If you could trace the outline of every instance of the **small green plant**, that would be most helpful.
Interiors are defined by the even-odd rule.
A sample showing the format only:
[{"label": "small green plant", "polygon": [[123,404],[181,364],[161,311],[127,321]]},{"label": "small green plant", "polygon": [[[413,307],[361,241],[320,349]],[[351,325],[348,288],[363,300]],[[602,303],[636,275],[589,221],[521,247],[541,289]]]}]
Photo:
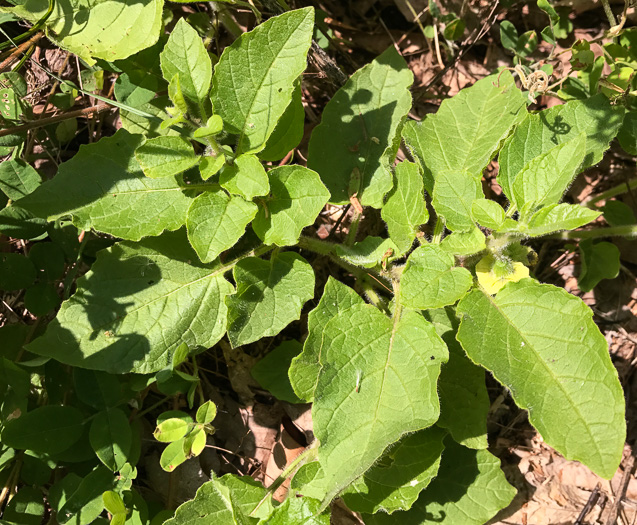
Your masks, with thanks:
[{"label": "small green plant", "polygon": [[[226,338],[234,349],[281,333],[313,298],[304,343],[282,344],[253,371],[260,384],[292,402],[311,402],[315,440],[269,489],[248,477],[214,476],[165,523],[329,524],[330,503],[338,496],[368,524],[442,523],[483,524],[510,503],[515,493],[487,448],[487,371],[508,390],[549,446],[609,479],[621,460],[625,436],[623,393],[604,338],[593,321],[591,310],[577,297],[532,277],[535,254],[526,241],[585,226],[602,213],[561,199],[576,175],[599,161],[624,122],[626,107],[601,93],[538,112],[528,112],[529,99],[506,70],[483,79],[446,101],[421,123],[408,121],[413,75],[393,47],[355,73],[332,97],[311,137],[307,165],[272,166],[300,143],[304,116],[299,84],[314,30],[313,8],[294,10],[268,20],[239,38],[218,57],[211,57],[196,30],[181,18],[167,38],[155,43],[161,21],[161,1],[129,5],[149,27],[116,32],[98,16],[114,2],[101,2],[81,25],[62,26],[57,17],[48,30],[60,45],[121,74],[114,94],[128,109],[122,111],[123,129],[81,149],[51,180],[40,184],[27,164],[14,159],[2,167],[0,186],[10,200],[4,214],[29,220],[54,242],[35,243],[28,260],[45,274],[38,283],[56,282],[61,274],[32,253],[39,245],[67,246],[66,261],[74,264],[91,245],[74,237],[80,230],[102,232],[115,238],[103,248],[93,240],[94,263],[45,330],[0,329],[11,343],[0,361],[2,472],[24,482],[5,518],[13,521],[23,501],[44,508],[41,486],[48,489],[47,503],[59,523],[102,523],[105,508],[114,523],[161,523],[165,515],[151,516],[134,486],[141,446],[140,410],[151,385],[166,396],[185,395],[192,410],[197,391],[201,398],[195,418],[180,410],[160,414],[154,437],[168,444],[159,462],[168,471],[204,449],[217,408],[200,391],[196,357]],[[354,211],[345,242],[328,242],[306,233],[326,203],[351,206]],[[509,206],[485,198],[481,173],[495,157],[499,163],[498,180]],[[380,236],[359,236],[362,215],[377,209],[388,230]],[[331,261],[343,271],[319,283],[314,269]],[[291,476],[291,492],[282,504],[271,499],[275,487]],[[22,477],[28,460],[46,472],[32,483]],[[413,160],[394,164],[403,139]],[[42,17],[20,5],[13,11],[32,21]],[[99,459],[88,472],[71,464]],[[532,37],[522,35],[514,46],[526,50]],[[37,275],[29,273],[17,288],[31,286]],[[354,288],[338,278],[345,274],[354,278]],[[52,469],[65,474],[49,485]]]}]

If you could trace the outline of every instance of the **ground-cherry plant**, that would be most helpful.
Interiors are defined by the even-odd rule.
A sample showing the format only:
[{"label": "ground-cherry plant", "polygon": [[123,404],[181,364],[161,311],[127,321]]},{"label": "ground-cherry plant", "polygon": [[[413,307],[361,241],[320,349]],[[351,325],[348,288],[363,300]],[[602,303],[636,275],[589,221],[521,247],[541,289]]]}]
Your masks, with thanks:
[{"label": "ground-cherry plant", "polygon": [[[124,129],[83,147],[46,183],[16,155],[1,166],[0,187],[11,201],[2,212],[2,224],[31,230],[22,238],[53,239],[36,243],[28,255],[2,254],[0,282],[5,289],[45,288],[62,274],[65,260],[79,260],[82,249],[62,244],[67,229],[101,232],[117,239],[98,252],[89,272],[80,278],[51,323],[34,331],[5,325],[0,333],[9,344],[0,363],[2,472],[24,482],[4,519],[21,523],[20,512],[44,513],[44,496],[58,523],[105,523],[105,509],[113,523],[329,524],[330,502],[339,497],[369,525],[434,523],[483,524],[510,503],[515,493],[487,448],[487,371],[510,392],[545,442],[567,458],[580,461],[602,477],[611,478],[620,463],[625,438],[624,397],[604,339],[581,299],[533,277],[536,255],[527,241],[590,224],[601,212],[561,200],[576,175],[599,161],[624,122],[625,103],[594,93],[539,112],[529,111],[530,99],[509,69],[491,75],[447,100],[422,122],[410,121],[412,73],[393,47],[353,74],[329,101],[310,139],[307,165],[270,166],[300,144],[304,117],[300,85],[313,35],[315,14],[312,8],[288,11],[243,34],[217,58],[209,55],[198,32],[183,18],[160,41],[161,1],[122,5],[115,17],[111,0],[82,11],[73,1],[56,2],[46,22],[51,39],[91,63],[120,74],[115,90]],[[233,349],[276,335],[300,318],[304,304],[309,313],[303,342],[285,342],[262,359],[255,374],[271,392],[298,403],[312,403],[314,441],[283,473],[292,483],[283,503],[272,500],[272,491],[248,477],[216,475],[174,513],[151,513],[135,487],[140,448],[139,393],[153,383],[167,396],[182,392],[197,415],[175,410],[160,414],[153,437],[167,445],[159,462],[169,472],[203,449],[215,425],[216,408],[200,390],[196,357],[226,338]],[[344,243],[322,240],[307,231],[327,203],[351,206],[354,214]],[[509,206],[485,198],[481,174],[494,158],[500,164],[497,179]],[[357,236],[362,215],[376,211],[386,224],[385,236]],[[27,3],[7,10],[34,22],[42,19],[50,4],[42,0],[37,9]],[[344,271],[319,282],[315,270],[328,259]],[[401,143],[411,159],[395,163]],[[58,306],[54,298],[40,307],[46,313]]]}]

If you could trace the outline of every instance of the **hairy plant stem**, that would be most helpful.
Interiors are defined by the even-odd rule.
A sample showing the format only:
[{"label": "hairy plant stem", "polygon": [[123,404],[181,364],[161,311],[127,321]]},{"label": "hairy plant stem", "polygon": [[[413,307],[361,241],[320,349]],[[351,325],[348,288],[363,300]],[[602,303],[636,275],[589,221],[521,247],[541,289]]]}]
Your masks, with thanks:
[{"label": "hairy plant stem", "polygon": [[613,197],[629,192],[637,187],[637,178],[635,178],[624,182],[601,193],[594,196],[585,203],[585,206],[592,208],[598,202],[603,200],[607,200]]},{"label": "hairy plant stem", "polygon": [[442,239],[442,234],[444,230],[445,224],[439,215],[436,219],[432,240],[431,242],[434,244],[439,244]]},{"label": "hairy plant stem", "polygon": [[609,3],[608,0],[602,0],[602,4],[606,15],[612,28],[612,27],[616,26],[617,23]]},{"label": "hairy plant stem", "polygon": [[637,225],[625,225],[619,226],[605,228],[601,228],[589,230],[571,231],[561,232],[544,237],[550,239],[573,240],[578,239],[590,239],[610,237],[637,237]]}]

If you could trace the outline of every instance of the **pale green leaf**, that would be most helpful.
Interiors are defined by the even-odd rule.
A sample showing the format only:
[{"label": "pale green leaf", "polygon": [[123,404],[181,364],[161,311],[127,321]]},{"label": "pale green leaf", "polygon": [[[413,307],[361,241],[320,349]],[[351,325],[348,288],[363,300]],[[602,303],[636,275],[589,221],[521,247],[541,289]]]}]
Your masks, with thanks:
[{"label": "pale green leaf", "polygon": [[581,267],[580,274],[578,278],[578,286],[581,291],[586,292],[590,291],[604,279],[613,279],[618,276],[620,268],[620,253],[619,249],[615,244],[608,242],[603,242],[593,243],[593,239],[588,239],[579,243],[579,249],[581,256]]},{"label": "pale green leaf", "polygon": [[0,190],[10,199],[15,201],[33,192],[41,183],[41,179],[37,171],[28,164],[21,160],[17,159],[11,159],[0,162]]},{"label": "pale green leaf", "polygon": [[51,220],[72,215],[74,224],[79,228],[85,230],[95,229],[124,239],[139,240],[144,236],[161,234],[164,230],[175,230],[185,223],[187,211],[193,199],[184,193],[186,187],[176,178],[151,179],[145,176],[134,156],[134,152],[143,139],[140,135],[132,135],[121,129],[114,136],[102,138],[98,143],[80,146],[80,150],[72,159],[61,165],[55,178],[39,186],[34,192],[20,200],[16,204],[37,216]]},{"label": "pale green leaf", "polygon": [[158,422],[157,427],[153,433],[153,436],[157,441],[167,443],[173,442],[184,438],[188,432],[192,429],[192,424],[182,418],[172,417]]},{"label": "pale green leaf", "polygon": [[227,131],[238,135],[238,153],[254,153],[262,150],[291,100],[295,81],[306,67],[306,56],[311,42],[314,20],[314,8],[305,8],[287,12],[279,16],[271,18],[248,33],[244,34],[223,52],[215,68],[213,78],[212,99],[215,111],[223,118]]},{"label": "pale green leaf", "polygon": [[313,399],[315,390],[321,366],[320,362],[323,349],[323,332],[328,323],[339,314],[343,315],[354,306],[360,306],[365,304],[364,300],[351,288],[330,277],[326,283],[322,297],[317,307],[308,314],[308,335],[305,341],[302,353],[293,359],[288,374],[295,393],[301,398],[310,403]]},{"label": "pale green leaf", "polygon": [[66,364],[116,373],[153,373],[171,365],[173,354],[182,343],[199,352],[215,344],[225,333],[227,312],[223,297],[232,292],[232,286],[222,276],[228,269],[217,264],[207,265],[198,264],[196,255],[189,245],[182,231],[144,240],[139,243],[122,242],[100,252],[90,271],[77,282],[78,291],[63,304],[57,316],[48,326],[45,334],[29,344],[29,351],[41,355],[46,355]]},{"label": "pale green leaf", "polygon": [[226,160],[224,154],[220,154],[216,156],[206,156],[202,157],[199,166],[200,173],[203,180],[207,180],[220,171],[220,170],[224,165]]},{"label": "pale green leaf", "polygon": [[399,143],[399,135],[404,119],[411,108],[412,100],[409,88],[413,82],[413,76],[405,61],[392,46],[371,63],[358,70],[332,98],[324,109],[321,124],[314,129],[309,145],[308,158],[308,167],[318,172],[331,193],[331,202],[341,204],[349,202],[350,194],[350,180],[355,169],[359,170],[360,181],[354,190],[362,204],[382,208],[384,195],[392,188],[391,165],[395,157]]},{"label": "pale green leaf", "polygon": [[542,285],[530,279],[524,279],[516,283],[509,283],[494,297],[475,289],[460,302],[457,309],[462,319],[457,337],[470,358],[492,372],[495,378],[507,387],[518,405],[529,411],[529,420],[538,430],[546,442],[567,458],[580,461],[600,475],[609,478],[613,476],[621,459],[625,437],[624,398],[617,374],[609,356],[606,340],[592,320],[592,312],[579,298],[551,285]]},{"label": "pale green leaf", "polygon": [[169,177],[180,174],[198,163],[199,159],[195,154],[192,144],[187,140],[180,137],[165,136],[147,140],[135,150],[135,156],[140,165],[142,170],[146,176],[153,178]]},{"label": "pale green leaf", "polygon": [[205,123],[210,114],[209,94],[212,76],[212,66],[210,58],[197,31],[188,24],[185,19],[181,18],[174,27],[166,44],[160,55],[161,67],[165,80],[170,81],[178,74],[181,92],[188,108],[188,113]]},{"label": "pale green leaf", "polygon": [[303,138],[305,117],[305,110],[303,106],[301,84],[297,83],[292,95],[292,100],[279,120],[274,130],[268,140],[264,149],[258,155],[260,159],[267,161],[277,161],[282,159],[292,150],[297,147]]},{"label": "pale green leaf", "polygon": [[263,358],[252,367],[251,374],[261,387],[269,391],[272,395],[278,399],[293,403],[304,403],[294,392],[288,376],[288,371],[292,359],[299,355],[303,347],[301,343],[295,340],[290,340],[282,342],[278,347],[271,351]]},{"label": "pale green leaf", "polygon": [[543,206],[557,203],[577,173],[584,160],[586,153],[586,135],[582,133],[572,140],[564,142],[531,160],[516,177],[512,185],[513,196],[513,202],[519,210],[534,209]]},{"label": "pale green leaf", "polygon": [[421,125],[411,121],[406,125],[403,135],[409,148],[420,163],[424,173],[425,188],[431,192],[439,172],[449,170],[465,170],[478,179],[511,130],[526,114],[526,97],[515,85],[514,78],[507,70],[500,75],[492,75],[477,82],[450,99],[444,101],[437,113],[427,116]]},{"label": "pale green leaf", "polygon": [[324,507],[337,494],[371,467],[389,445],[396,442],[405,434],[429,427],[439,418],[439,405],[436,385],[441,365],[449,359],[446,346],[436,334],[432,325],[418,312],[407,310],[393,320],[387,317],[373,306],[363,304],[340,311],[322,328],[321,368],[315,392],[312,414],[315,434],[320,443],[318,454],[323,476],[319,483]]},{"label": "pale green leaf", "polygon": [[259,159],[253,155],[244,154],[236,158],[233,165],[225,167],[220,174],[219,181],[222,186],[231,193],[241,196],[248,200],[252,200],[255,196],[262,196],[268,193],[270,188],[267,174]]},{"label": "pale green leaf", "polygon": [[465,294],[473,284],[473,277],[467,269],[455,266],[455,259],[452,255],[444,251],[437,245],[429,244],[418,248],[410,255],[400,281],[400,303],[408,308],[421,309],[437,308],[453,304]]},{"label": "pale green leaf", "polygon": [[437,213],[445,219],[446,225],[451,231],[469,231],[476,227],[471,214],[473,202],[477,199],[483,199],[484,195],[480,180],[465,170],[451,170],[447,171],[439,171],[436,176],[433,193],[433,205]]},{"label": "pale green leaf", "polygon": [[455,232],[445,237],[440,245],[442,250],[453,255],[466,256],[478,253],[486,249],[486,239],[484,233],[477,227],[467,232]]},{"label": "pale green leaf", "polygon": [[368,268],[372,268],[379,265],[384,261],[391,261],[396,259],[400,252],[398,248],[391,239],[385,239],[373,236],[367,236],[363,241],[357,242],[352,246],[342,245],[337,245],[334,252],[341,258],[351,264]]},{"label": "pale green leaf", "polygon": [[531,160],[547,152],[555,146],[574,139],[583,132],[586,134],[586,154],[581,169],[591,166],[600,161],[611,140],[615,137],[622,123],[624,110],[621,106],[612,106],[603,93],[580,101],[573,101],[535,113],[529,114],[517,127],[505,143],[499,155],[499,170],[497,181],[511,201],[513,194],[512,186],[518,174],[528,165]]},{"label": "pale green leaf", "polygon": [[208,424],[212,422],[215,418],[217,413],[217,407],[214,402],[208,400],[199,407],[196,414],[196,419],[198,423],[203,424]]},{"label": "pale green leaf", "polygon": [[278,167],[268,172],[270,187],[270,196],[264,200],[264,206],[260,206],[259,212],[253,222],[253,230],[266,245],[274,244],[281,246],[293,245],[297,243],[303,228],[312,224],[329,198],[329,193],[322,183],[318,174],[304,167],[293,165]]},{"label": "pale green leaf", "polygon": [[488,445],[487,440],[487,417],[490,407],[490,401],[486,386],[484,370],[469,359],[456,339],[456,334],[459,322],[451,308],[428,310],[425,316],[434,326],[438,334],[447,345],[449,352],[449,361],[443,365],[438,383],[440,399],[440,417],[436,424],[448,430],[455,441],[469,448],[478,449],[486,449]]},{"label": "pale green leaf", "polygon": [[170,105],[170,101],[167,96],[159,96],[139,106],[138,109],[146,113],[154,116],[154,118],[149,118],[135,114],[133,111],[127,111],[120,108],[120,117],[123,129],[135,134],[142,134],[148,138],[153,138],[159,136],[180,136],[179,132],[175,129],[162,127],[163,122],[172,118],[167,110]]},{"label": "pale green leaf", "polygon": [[311,266],[298,254],[290,252],[276,254],[268,261],[253,257],[243,259],[235,267],[233,273],[237,288],[236,293],[225,298],[228,309],[228,336],[233,347],[241,346],[265,337],[276,335],[291,322],[300,318],[301,309],[304,303],[314,296],[314,272]]},{"label": "pale green leaf", "polygon": [[577,205],[562,203],[560,204],[553,204],[542,208],[532,215],[526,226],[521,226],[520,231],[532,237],[542,236],[550,233],[562,230],[572,230],[585,225],[599,217],[601,213],[597,211]]},{"label": "pale green leaf", "polygon": [[240,477],[229,474],[219,478],[213,476],[212,480],[202,485],[197,491],[195,498],[183,504],[177,509],[173,518],[167,521],[163,525],[208,525],[212,524],[225,525],[256,525],[259,521],[272,513],[273,509],[269,499],[261,506],[255,518],[248,516],[267,493],[263,485],[248,476]]},{"label": "pale green leaf", "polygon": [[232,247],[245,232],[246,225],[253,219],[257,212],[257,206],[237,196],[229,196],[222,190],[215,192],[206,192],[196,198],[190,207],[186,222],[189,240],[202,262],[209,262],[217,258],[220,253]]},{"label": "pale green leaf", "polygon": [[330,516],[329,509],[319,514],[321,501],[307,497],[289,496],[282,504],[275,509],[273,514],[260,522],[260,525],[330,525]]},{"label": "pale green leaf", "polygon": [[167,472],[172,472],[180,465],[184,463],[188,459],[185,450],[185,438],[181,438],[176,441],[170,442],[162,452],[159,463],[162,469]]},{"label": "pale green leaf", "polygon": [[389,447],[375,465],[352,483],[341,495],[348,508],[361,513],[392,512],[399,510],[408,510],[422,492],[437,475],[441,457],[444,448],[443,442],[446,432],[436,427],[432,427],[405,437],[396,444]]},{"label": "pale green leaf", "polygon": [[485,199],[475,199],[471,206],[471,215],[474,221],[487,228],[494,230],[500,229],[504,224],[506,219],[505,212],[497,202]]},{"label": "pale green leaf", "polygon": [[91,423],[89,434],[89,438],[91,445],[97,456],[104,465],[114,472],[120,470],[128,460],[132,442],[132,430],[127,416],[120,408],[110,408],[96,414]]},{"label": "pale green leaf", "polygon": [[423,182],[417,165],[409,162],[401,162],[396,168],[394,176],[394,187],[389,194],[381,211],[381,216],[387,225],[390,237],[402,253],[406,252],[412,245],[421,225],[427,222],[428,216],[424,196]]},{"label": "pale green leaf", "polygon": [[516,490],[510,486],[500,468],[500,460],[485,450],[470,450],[446,438],[445,450],[437,477],[421,495],[409,511],[394,513],[390,515],[382,513],[364,516],[365,525],[484,525],[500,510],[508,505],[516,494]]},{"label": "pale green leaf", "polygon": [[[107,0],[91,3],[80,0],[55,0],[52,15],[46,21],[47,35],[54,43],[86,60],[90,63],[95,62],[90,57],[101,58],[108,61],[125,58],[153,45],[158,40],[162,24],[163,0],[144,0],[140,1],[124,0]],[[34,23],[43,17],[49,6],[49,0],[32,0],[13,8],[2,8],[2,11],[11,12]]]}]

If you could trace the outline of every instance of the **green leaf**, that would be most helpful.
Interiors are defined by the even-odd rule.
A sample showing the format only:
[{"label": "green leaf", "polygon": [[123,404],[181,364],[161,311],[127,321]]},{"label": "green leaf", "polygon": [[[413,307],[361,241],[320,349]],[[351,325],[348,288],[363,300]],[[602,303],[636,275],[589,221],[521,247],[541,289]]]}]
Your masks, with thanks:
[{"label": "green leaf", "polygon": [[152,179],[145,177],[134,155],[134,151],[141,143],[142,137],[120,129],[111,137],[102,138],[99,142],[81,146],[79,152],[69,161],[61,165],[55,178],[39,186],[37,190],[20,200],[16,204],[38,216],[51,220],[71,215],[76,226],[84,230],[95,229],[124,239],[139,240],[144,236],[158,235],[165,230],[175,230],[185,223],[187,210],[193,200],[184,193],[184,188],[177,178]]},{"label": "green leaf", "polygon": [[210,58],[197,31],[190,26],[184,18],[180,18],[173,29],[163,50],[160,55],[161,67],[165,79],[170,82],[178,74],[179,83],[189,114],[205,122],[210,115],[211,109],[209,101],[209,94],[212,76],[212,66]]},{"label": "green leaf", "polygon": [[34,316],[43,316],[52,311],[60,305],[61,299],[58,294],[56,285],[48,282],[39,282],[27,289],[24,296],[24,305]]},{"label": "green leaf", "polygon": [[361,306],[366,303],[354,290],[329,276],[320,301],[316,308],[308,314],[308,335],[305,341],[302,353],[293,359],[288,374],[296,395],[308,402],[312,402],[321,366],[321,355],[324,348],[323,343],[323,332],[330,321],[338,315],[345,315],[353,306]]},{"label": "green leaf", "polygon": [[534,209],[538,207],[557,203],[578,172],[586,154],[586,135],[582,133],[572,140],[563,143],[532,159],[516,177],[512,185],[513,196],[513,202],[519,210],[528,209]]},{"label": "green leaf", "polygon": [[455,266],[454,256],[442,250],[438,245],[429,244],[418,248],[410,255],[402,275],[400,283],[400,303],[408,308],[421,309],[437,308],[453,304],[465,294],[473,284],[473,277],[467,269]]},{"label": "green leaf", "polygon": [[547,0],[537,0],[537,6],[548,15],[550,19],[553,24],[557,24],[559,21],[559,15]]},{"label": "green leaf", "polygon": [[227,297],[226,302],[228,309],[228,336],[233,347],[241,346],[265,337],[276,335],[291,322],[300,318],[302,305],[314,296],[314,273],[311,265],[300,256],[292,252],[274,254],[269,262],[252,256],[244,259],[234,267],[233,274],[237,288],[236,293]]},{"label": "green leaf", "polygon": [[31,213],[15,205],[11,205],[0,210],[0,232],[9,237],[24,239],[34,239],[46,234],[47,222],[43,219],[36,217]]},{"label": "green leaf", "polygon": [[471,213],[472,205],[475,200],[485,198],[479,178],[471,175],[468,171],[451,170],[449,171],[440,171],[437,175],[434,187],[432,203],[438,214],[445,219],[447,227],[453,231],[471,231],[475,226]]},{"label": "green leaf", "polygon": [[77,409],[73,407],[48,405],[37,408],[24,414],[17,418],[5,421],[1,436],[2,445],[22,450],[26,449],[49,454],[56,454],[66,450],[79,440],[82,435],[84,420],[83,414]]},{"label": "green leaf", "polygon": [[557,145],[570,141],[578,137],[582,132],[586,134],[586,152],[584,161],[580,168],[582,170],[600,161],[611,140],[615,137],[622,123],[624,109],[620,106],[612,106],[603,93],[586,100],[571,101],[536,113],[529,114],[515,129],[504,145],[499,156],[499,170],[497,181],[511,201],[514,194],[512,188],[516,178],[534,158],[546,153]]},{"label": "green leaf", "polygon": [[184,438],[188,432],[192,429],[192,425],[183,419],[177,418],[168,418],[158,423],[153,435],[157,441],[170,443]]},{"label": "green leaf", "polygon": [[422,494],[410,510],[405,512],[397,512],[390,515],[380,513],[369,516],[365,514],[364,518],[366,525],[458,525],[484,525],[500,510],[508,505],[517,491],[508,484],[500,468],[500,460],[485,450],[469,450],[447,438],[445,442],[445,450],[437,477]]},{"label": "green leaf", "polygon": [[404,438],[395,445],[390,446],[377,463],[349,486],[341,495],[348,508],[357,512],[366,513],[386,512],[391,513],[397,510],[408,510],[413,504],[421,493],[437,475],[442,453],[444,449],[443,442],[446,432],[436,427],[432,427],[415,433]]},{"label": "green leaf", "polygon": [[278,167],[268,172],[270,187],[270,196],[265,200],[252,224],[254,231],[264,243],[268,245],[275,244],[279,246],[295,245],[298,241],[303,228],[312,224],[329,198],[329,193],[322,183],[318,174],[304,167],[295,165]]},{"label": "green leaf", "polygon": [[119,471],[128,460],[129,453],[131,448],[132,438],[132,432],[128,418],[124,412],[118,408],[111,408],[97,413],[92,421],[89,433],[89,439],[92,447],[98,457],[103,464],[113,471]]},{"label": "green leaf", "polygon": [[605,204],[602,208],[604,216],[604,220],[611,226],[634,225],[637,221],[635,214],[631,207],[621,201],[615,200],[607,200]]},{"label": "green leaf", "polygon": [[500,229],[504,224],[506,219],[505,212],[497,202],[481,198],[473,201],[471,205],[471,216],[474,221],[487,228],[494,230]]},{"label": "green leaf", "polygon": [[505,48],[515,52],[518,45],[519,36],[517,30],[513,24],[507,20],[503,20],[500,25],[500,37],[502,46]]},{"label": "green leaf", "polygon": [[212,422],[215,418],[217,413],[217,407],[213,402],[209,400],[202,404],[198,409],[196,415],[196,421],[201,424],[208,424]]},{"label": "green leaf", "polygon": [[225,164],[226,160],[225,156],[221,153],[216,156],[207,156],[201,157],[199,165],[199,169],[203,180],[207,180],[220,171]]},{"label": "green leaf", "polygon": [[443,365],[438,383],[440,399],[440,417],[436,424],[448,430],[455,441],[469,448],[478,449],[486,449],[488,445],[487,440],[487,418],[490,407],[490,401],[486,387],[484,370],[469,359],[456,339],[456,334],[459,322],[451,308],[428,310],[425,316],[434,326],[438,334],[447,345],[449,352],[449,361]]},{"label": "green leaf", "polygon": [[31,286],[34,282],[37,275],[36,270],[32,262],[26,257],[17,253],[0,253],[0,290],[9,291],[22,289]]},{"label": "green leaf", "polygon": [[391,239],[385,239],[373,236],[367,236],[363,241],[357,242],[353,246],[341,245],[337,245],[334,252],[341,258],[351,264],[368,268],[372,268],[380,265],[383,260],[390,261],[396,259],[399,253],[398,248]]},{"label": "green leaf", "polygon": [[331,193],[331,202],[338,204],[348,203],[350,196],[349,186],[353,171],[358,168],[361,178],[356,191],[361,204],[381,208],[384,196],[392,187],[391,165],[396,155],[402,124],[411,107],[412,100],[409,88],[413,82],[413,76],[405,61],[392,46],[372,62],[354,73],[345,85],[338,90],[324,109],[321,123],[314,129],[309,143],[308,167],[318,172]]},{"label": "green leaf", "polygon": [[225,167],[220,175],[219,181],[222,186],[231,193],[241,196],[248,200],[252,200],[254,197],[266,195],[270,189],[268,177],[264,168],[258,158],[254,155],[243,154],[236,158],[233,165]]},{"label": "green leaf", "polygon": [[452,41],[461,39],[464,33],[466,25],[465,21],[456,17],[455,19],[450,22],[446,24],[443,34],[444,38]]},{"label": "green leaf", "polygon": [[37,171],[28,164],[21,160],[17,159],[11,159],[0,162],[0,191],[4,192],[8,198],[15,201],[31,193],[41,184],[41,179]]},{"label": "green leaf", "polygon": [[261,521],[260,524],[265,525],[330,525],[330,515],[329,510],[319,514],[320,510],[320,501],[306,497],[300,497],[297,495],[294,497],[290,496],[279,506],[275,508],[274,513],[267,517],[265,521]]},{"label": "green leaf", "polygon": [[185,450],[185,436],[168,444],[160,456],[160,466],[164,471],[171,472],[175,470],[178,466],[182,464],[188,459]]},{"label": "green leaf", "polygon": [[199,159],[195,154],[192,144],[186,139],[179,137],[164,136],[147,140],[135,150],[135,156],[140,165],[142,170],[147,177],[156,178],[170,177],[179,174],[196,165]]},{"label": "green leaf", "polygon": [[102,495],[104,491],[115,489],[115,480],[112,472],[104,466],[99,466],[83,478],[80,478],[74,474],[70,474],[52,486],[49,492],[49,501],[51,505],[57,512],[56,518],[58,522],[64,524],[75,518],[71,523],[75,525],[89,525],[104,509]]},{"label": "green leaf", "polygon": [[36,269],[39,281],[55,281],[61,278],[65,268],[65,261],[63,249],[58,244],[51,242],[42,242],[32,245],[28,256]]},{"label": "green leaf", "polygon": [[617,138],[622,148],[631,155],[637,155],[637,111],[627,111],[622,126],[617,134]]},{"label": "green leaf", "polygon": [[225,333],[226,309],[223,298],[232,291],[232,286],[222,276],[228,269],[217,264],[207,265],[197,264],[197,258],[181,231],[143,240],[139,243],[120,243],[100,252],[91,270],[77,282],[78,290],[70,299],[64,302],[57,316],[48,326],[46,333],[28,345],[31,352],[52,357],[66,364],[116,373],[147,373],[156,372],[170,365],[173,353],[184,342],[198,352],[215,344]]},{"label": "green leaf", "polygon": [[480,229],[477,227],[468,232],[455,232],[445,237],[439,247],[444,251],[453,255],[467,256],[476,254],[486,249],[486,240],[485,236]]},{"label": "green leaf", "polygon": [[238,196],[229,196],[223,191],[206,192],[196,198],[189,209],[186,223],[188,234],[188,238],[200,259],[204,262],[209,262],[215,259],[224,251],[232,247],[245,232],[245,228],[255,216],[258,209],[256,205]]},{"label": "green leaf", "polygon": [[580,299],[559,288],[539,284],[528,278],[515,283],[509,283],[494,297],[475,289],[459,303],[457,310],[462,319],[457,337],[470,358],[492,372],[495,378],[507,387],[518,405],[529,411],[529,420],[538,430],[546,442],[567,458],[580,461],[603,477],[610,478],[615,473],[622,455],[625,433],[623,393],[608,352],[606,340],[592,320],[592,312]]},{"label": "green leaf", "polygon": [[244,34],[223,52],[215,68],[213,77],[212,98],[215,111],[223,118],[227,131],[238,135],[238,153],[254,153],[262,150],[291,101],[295,81],[306,67],[306,57],[312,37],[314,18],[314,8],[303,8],[271,18],[248,33]]},{"label": "green leaf", "polygon": [[319,441],[318,457],[324,478],[319,481],[319,490],[324,493],[323,506],[327,505],[332,498],[372,466],[390,444],[395,443],[405,434],[429,427],[439,418],[439,406],[436,384],[442,362],[447,362],[448,354],[446,347],[433,328],[420,313],[407,310],[393,320],[387,317],[373,306],[362,304],[338,312],[322,329],[321,366],[312,409],[315,435]]},{"label": "green leaf", "polygon": [[84,404],[100,410],[116,406],[121,401],[121,386],[118,377],[107,373],[79,368],[73,368],[74,389],[77,396]]},{"label": "green leaf", "polygon": [[514,77],[506,70],[500,76],[492,75],[477,82],[450,99],[444,101],[437,113],[427,116],[423,123],[409,122],[404,128],[403,136],[409,148],[423,169],[425,188],[431,193],[439,172],[449,170],[465,170],[478,179],[511,130],[526,114],[526,97],[515,85]]},{"label": "green leaf", "polygon": [[164,525],[190,525],[194,523],[256,525],[261,519],[270,515],[273,509],[269,499],[261,506],[255,517],[248,516],[267,493],[263,485],[248,476],[238,477],[228,474],[220,478],[215,477],[210,481],[202,485],[197,491],[195,498],[185,503],[178,508],[173,519],[166,521]]},{"label": "green leaf", "polygon": [[[90,63],[95,62],[90,57],[101,58],[108,61],[125,58],[153,45],[158,39],[162,25],[162,16],[163,0],[144,0],[140,2],[113,0],[103,0],[96,4],[90,4],[80,0],[55,0],[52,15],[46,20],[47,36],[58,46],[71,52]],[[43,18],[49,6],[49,0],[33,0],[11,8],[1,8],[5,12],[11,12],[33,23]]]},{"label": "green leaf", "polygon": [[299,355],[304,345],[295,340],[290,340],[282,343],[276,348],[269,353],[252,367],[251,374],[261,387],[267,390],[278,399],[294,403],[304,403],[295,393],[290,383],[288,372],[292,359]]},{"label": "green leaf", "polygon": [[390,237],[399,249],[400,254],[406,252],[412,245],[421,225],[428,221],[428,214],[425,203],[422,177],[419,172],[417,165],[409,162],[402,162],[397,166],[394,176],[394,187],[389,194],[381,211],[381,216],[387,224]]},{"label": "green leaf", "polygon": [[102,496],[104,507],[110,514],[126,514],[127,510],[125,505],[120,495],[113,491],[105,491]]},{"label": "green leaf", "polygon": [[578,278],[578,286],[582,292],[586,292],[591,291],[601,281],[605,279],[613,279],[618,276],[620,268],[620,252],[618,248],[615,244],[608,242],[601,242],[593,244],[593,239],[588,239],[579,243],[579,249],[581,256],[581,267],[580,274]]},{"label": "green leaf", "polygon": [[528,225],[519,229],[531,237],[535,237],[562,230],[573,230],[586,224],[596,219],[601,213],[578,205],[562,203],[563,204],[553,204],[540,209],[529,219]]},{"label": "green leaf", "polygon": [[281,117],[266,144],[264,149],[258,154],[259,158],[265,161],[277,161],[282,159],[291,151],[298,146],[302,139],[304,131],[305,113],[302,98],[302,92],[300,83],[297,83],[292,94],[292,100]]},{"label": "green leaf", "polygon": [[17,524],[24,525],[40,525],[43,521],[45,514],[45,507],[43,495],[41,489],[27,486],[23,486],[15,493],[3,512],[2,523],[9,525]]}]

